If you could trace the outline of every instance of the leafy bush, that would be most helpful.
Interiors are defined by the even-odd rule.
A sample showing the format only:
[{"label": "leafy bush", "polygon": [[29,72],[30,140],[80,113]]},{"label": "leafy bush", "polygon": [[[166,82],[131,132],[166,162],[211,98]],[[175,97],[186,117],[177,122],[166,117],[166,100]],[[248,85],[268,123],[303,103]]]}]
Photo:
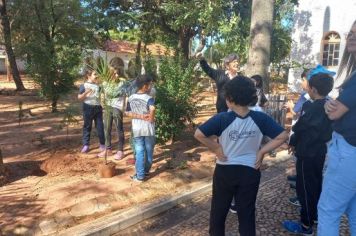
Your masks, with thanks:
[{"label": "leafy bush", "polygon": [[187,123],[192,123],[193,118],[196,116],[198,110],[196,105],[199,100],[193,99],[199,91],[197,78],[195,74],[194,67],[197,61],[185,62],[183,63],[182,57],[177,56],[175,57],[165,57],[161,62],[157,81],[155,85],[156,90],[156,135],[158,143],[163,143],[171,139],[173,141],[184,129]]}]

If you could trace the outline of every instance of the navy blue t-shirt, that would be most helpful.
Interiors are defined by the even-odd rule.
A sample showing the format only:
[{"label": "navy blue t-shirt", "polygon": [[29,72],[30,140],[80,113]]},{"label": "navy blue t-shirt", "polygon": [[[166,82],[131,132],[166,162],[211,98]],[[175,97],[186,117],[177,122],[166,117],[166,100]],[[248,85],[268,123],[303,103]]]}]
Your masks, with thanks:
[{"label": "navy blue t-shirt", "polygon": [[349,111],[345,113],[342,117],[334,122],[333,127],[336,132],[343,136],[346,141],[351,145],[356,147],[356,72],[354,72],[349,80],[343,85],[338,98],[336,99],[339,101],[349,109]]},{"label": "navy blue t-shirt", "polygon": [[271,138],[274,138],[280,134],[284,129],[279,125],[269,116],[262,112],[254,111],[250,111],[245,117],[241,117],[233,111],[228,112],[221,112],[211,118],[199,127],[199,130],[207,137],[215,135],[219,137],[219,142],[222,146],[224,154],[227,158],[226,162],[217,161],[218,164],[225,165],[242,165],[254,167],[256,158],[257,151],[259,150],[263,136],[265,135]]}]

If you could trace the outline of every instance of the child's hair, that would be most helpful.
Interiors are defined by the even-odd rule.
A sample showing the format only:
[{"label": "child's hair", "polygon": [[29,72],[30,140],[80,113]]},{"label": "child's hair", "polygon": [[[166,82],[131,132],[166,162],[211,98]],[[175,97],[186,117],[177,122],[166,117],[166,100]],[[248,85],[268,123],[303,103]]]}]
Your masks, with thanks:
[{"label": "child's hair", "polygon": [[251,75],[251,79],[255,80],[256,82],[256,88],[263,88],[263,80],[262,76],[261,76],[257,74],[252,76]]},{"label": "child's hair", "polygon": [[334,82],[333,77],[327,74],[322,73],[318,73],[318,74],[312,76],[308,81],[308,82],[310,88],[315,88],[320,96],[327,96],[332,89],[334,84]]},{"label": "child's hair", "polygon": [[83,70],[83,74],[82,72],[83,76],[84,74],[85,80],[91,75],[94,70],[95,69],[90,68],[92,67],[86,66]]},{"label": "child's hair", "polygon": [[256,104],[257,100],[258,100],[256,92],[256,88],[254,84],[250,78],[243,76],[237,76],[231,80],[224,85],[224,90],[226,99],[233,103],[234,103],[241,106],[248,106],[251,104]]},{"label": "child's hair", "polygon": [[124,71],[124,67],[118,67],[116,70],[116,72],[118,76],[118,77],[122,78],[126,78],[125,72]]},{"label": "child's hair", "polygon": [[153,78],[149,75],[144,74],[146,75],[139,75],[136,79],[136,83],[137,89],[141,89],[143,86],[148,84],[152,82],[153,80]]}]

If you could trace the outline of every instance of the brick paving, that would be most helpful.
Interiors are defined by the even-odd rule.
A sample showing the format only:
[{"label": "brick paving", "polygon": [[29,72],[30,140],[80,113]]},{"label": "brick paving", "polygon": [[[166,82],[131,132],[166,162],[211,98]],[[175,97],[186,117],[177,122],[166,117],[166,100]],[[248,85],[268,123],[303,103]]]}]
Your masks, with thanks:
[{"label": "brick paving", "polygon": [[[291,164],[289,160],[278,164],[270,168],[263,172],[261,183],[258,195],[256,213],[256,227],[257,235],[264,236],[291,235],[283,229],[281,225],[284,219],[298,220],[298,207],[291,205],[288,201],[289,197],[294,196],[295,192],[289,188],[289,185],[286,180],[286,169]],[[211,195],[209,194],[192,200],[192,201],[182,204],[162,214],[140,223],[114,235],[152,235],[169,236],[186,235],[193,236],[208,235],[208,227]],[[226,222],[226,236],[239,235],[238,230],[237,215],[229,213]],[[350,235],[347,229],[347,224],[345,219],[343,219],[340,230],[340,235],[345,236]]]}]

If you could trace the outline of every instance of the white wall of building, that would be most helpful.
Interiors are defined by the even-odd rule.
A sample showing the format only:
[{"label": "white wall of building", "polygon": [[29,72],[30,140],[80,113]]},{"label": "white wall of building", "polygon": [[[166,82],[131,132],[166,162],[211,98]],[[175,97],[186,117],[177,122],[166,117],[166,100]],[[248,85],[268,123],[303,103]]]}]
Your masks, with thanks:
[{"label": "white wall of building", "polygon": [[[299,6],[295,8],[294,27],[292,37],[293,40],[291,54],[291,59],[299,63],[314,66],[317,64],[322,64],[322,39],[327,32],[334,31],[338,33],[341,37],[340,50],[340,60],[345,47],[346,35],[349,31],[353,22],[356,20],[356,0],[344,0],[340,1],[330,0],[299,0]],[[296,91],[300,90],[298,80],[303,69],[290,69],[288,80],[290,91]],[[337,72],[339,66],[334,66],[327,69]],[[341,83],[340,81],[336,81],[336,85]]]},{"label": "white wall of building", "polygon": [[[5,62],[5,58],[0,58],[0,73],[4,74],[5,72],[6,74],[7,70]],[[18,69],[20,72],[24,72],[25,70],[25,62],[22,60],[16,60]]]}]

